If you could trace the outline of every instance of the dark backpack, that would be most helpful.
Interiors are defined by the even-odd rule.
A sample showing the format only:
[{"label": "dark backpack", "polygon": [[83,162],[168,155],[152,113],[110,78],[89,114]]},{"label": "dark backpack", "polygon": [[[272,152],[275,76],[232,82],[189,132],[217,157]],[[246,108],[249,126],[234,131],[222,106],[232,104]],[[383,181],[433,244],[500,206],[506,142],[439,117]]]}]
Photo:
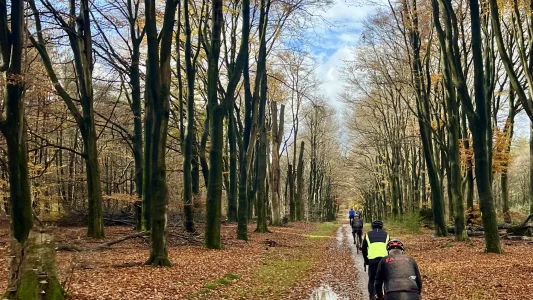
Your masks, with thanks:
[{"label": "dark backpack", "polygon": [[360,218],[354,218],[352,222],[352,229],[361,229],[363,226],[363,220]]}]

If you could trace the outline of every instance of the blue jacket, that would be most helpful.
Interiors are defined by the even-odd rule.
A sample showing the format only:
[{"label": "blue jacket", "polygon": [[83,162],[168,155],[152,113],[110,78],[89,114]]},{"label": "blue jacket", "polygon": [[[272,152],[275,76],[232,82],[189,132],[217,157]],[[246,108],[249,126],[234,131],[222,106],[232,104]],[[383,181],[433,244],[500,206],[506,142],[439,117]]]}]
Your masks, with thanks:
[{"label": "blue jacket", "polygon": [[355,216],[355,211],[354,210],[350,210],[349,212],[349,216],[351,217]]}]

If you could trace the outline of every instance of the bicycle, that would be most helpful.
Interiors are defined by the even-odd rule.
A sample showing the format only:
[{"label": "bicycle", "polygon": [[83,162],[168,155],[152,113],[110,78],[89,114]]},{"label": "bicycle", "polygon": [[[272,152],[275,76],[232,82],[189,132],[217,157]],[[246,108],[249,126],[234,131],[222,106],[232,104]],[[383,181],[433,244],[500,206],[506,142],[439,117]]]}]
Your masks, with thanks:
[{"label": "bicycle", "polygon": [[[352,234],[354,239],[354,243],[356,246],[356,250],[358,255],[360,250],[361,250],[362,244],[362,230],[360,229],[354,231],[352,228]],[[357,234],[357,240],[356,237],[356,232]]]}]

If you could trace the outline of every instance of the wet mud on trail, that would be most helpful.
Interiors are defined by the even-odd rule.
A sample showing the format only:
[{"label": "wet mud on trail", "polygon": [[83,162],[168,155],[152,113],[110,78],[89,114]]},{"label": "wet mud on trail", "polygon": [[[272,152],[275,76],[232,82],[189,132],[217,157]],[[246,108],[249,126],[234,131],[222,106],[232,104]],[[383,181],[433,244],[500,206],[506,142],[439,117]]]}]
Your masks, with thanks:
[{"label": "wet mud on trail", "polygon": [[331,239],[328,246],[328,255],[322,272],[316,276],[321,276],[320,287],[314,290],[310,297],[310,300],[359,299],[368,299],[367,284],[368,280],[367,273],[364,272],[363,259],[361,252],[357,253],[357,249],[353,243],[353,238],[349,224],[344,224],[337,230],[336,239]]}]

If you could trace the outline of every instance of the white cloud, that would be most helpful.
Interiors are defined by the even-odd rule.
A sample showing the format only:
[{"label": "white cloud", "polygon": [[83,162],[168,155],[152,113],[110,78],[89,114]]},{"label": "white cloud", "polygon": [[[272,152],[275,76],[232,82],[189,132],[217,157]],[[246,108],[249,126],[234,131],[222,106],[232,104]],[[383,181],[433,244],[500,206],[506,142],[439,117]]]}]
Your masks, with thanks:
[{"label": "white cloud", "polygon": [[[317,77],[324,82],[321,88],[321,93],[327,101],[338,110],[342,110],[342,104],[339,100],[339,95],[345,87],[342,76],[342,70],[344,66],[344,61],[351,59],[352,53],[351,49],[356,46],[359,39],[362,23],[366,17],[370,15],[378,9],[380,5],[364,4],[348,0],[335,0],[332,6],[321,14],[325,21],[323,26],[313,28],[314,33],[318,33],[320,42],[313,46],[311,50],[315,57],[318,63],[316,70]],[[382,4],[387,4],[386,0],[377,0]]]},{"label": "white cloud", "polygon": [[344,61],[351,56],[351,48],[347,45],[337,49],[333,54],[317,67],[316,71],[317,77],[324,82],[321,92],[329,102],[337,107],[341,103],[333,103],[338,101],[338,94],[342,91],[344,83],[343,84],[341,73],[344,65]]}]

